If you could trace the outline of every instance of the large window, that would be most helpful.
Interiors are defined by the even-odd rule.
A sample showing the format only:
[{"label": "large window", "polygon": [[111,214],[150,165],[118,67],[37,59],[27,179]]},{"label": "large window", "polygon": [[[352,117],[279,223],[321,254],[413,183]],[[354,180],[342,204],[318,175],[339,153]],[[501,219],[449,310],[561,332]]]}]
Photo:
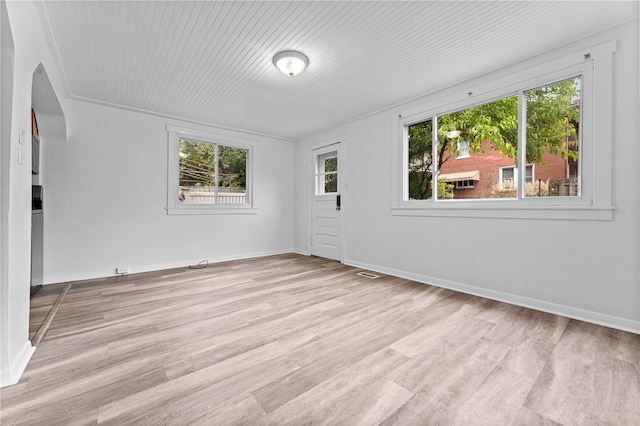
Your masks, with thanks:
[{"label": "large window", "polygon": [[[405,126],[407,150],[407,184],[405,200],[441,200],[539,197],[558,196],[578,196],[580,192],[580,94],[581,80],[579,76],[483,104],[444,114],[436,114],[426,120]],[[519,127],[523,128],[524,150],[519,149]],[[524,176],[519,176],[517,164],[527,163]],[[538,175],[537,181],[533,181],[532,170],[535,165]]]},{"label": "large window", "polygon": [[168,213],[173,214],[247,213],[252,211],[251,174],[252,145],[246,144],[234,137],[223,135],[211,135],[200,132],[192,132],[168,126],[169,136],[169,152]]},{"label": "large window", "polygon": [[428,98],[425,104],[394,112],[394,149],[392,153],[392,211],[394,215],[417,216],[497,217],[504,218],[612,219],[612,83],[613,55],[616,45],[613,41],[548,62],[538,63],[533,60],[511,72],[501,72],[496,80],[479,79],[444,90]]}]

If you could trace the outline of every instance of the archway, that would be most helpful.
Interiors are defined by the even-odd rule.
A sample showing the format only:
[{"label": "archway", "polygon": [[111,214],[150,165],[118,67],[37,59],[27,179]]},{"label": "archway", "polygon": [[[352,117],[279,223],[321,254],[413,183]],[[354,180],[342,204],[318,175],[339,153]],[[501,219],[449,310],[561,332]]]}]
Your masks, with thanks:
[{"label": "archway", "polygon": [[[34,71],[32,79],[32,94],[31,98],[32,114],[32,194],[34,198],[31,216],[31,288],[32,296],[45,280],[45,261],[46,250],[45,246],[47,209],[47,193],[45,189],[52,176],[56,171],[48,167],[47,158],[53,150],[60,148],[59,144],[66,140],[66,127],[64,114],[58,99],[43,65],[39,64]],[[42,335],[43,322],[46,317],[35,315],[30,315],[30,339],[33,346],[37,346],[39,339]],[[36,200],[35,196],[41,196],[40,200]],[[48,306],[42,306],[45,310]]]},{"label": "archway", "polygon": [[50,144],[66,140],[66,125],[63,111],[43,64],[39,64],[34,71],[32,81],[32,94],[31,98],[33,119],[32,129],[37,127],[32,136],[32,181],[33,187],[32,192],[34,197],[41,196],[42,202],[35,203],[32,212],[31,257],[31,283],[32,289],[36,286],[43,284],[44,276],[44,248],[46,213],[46,194],[47,172],[54,172],[46,169],[46,151],[51,148]]}]

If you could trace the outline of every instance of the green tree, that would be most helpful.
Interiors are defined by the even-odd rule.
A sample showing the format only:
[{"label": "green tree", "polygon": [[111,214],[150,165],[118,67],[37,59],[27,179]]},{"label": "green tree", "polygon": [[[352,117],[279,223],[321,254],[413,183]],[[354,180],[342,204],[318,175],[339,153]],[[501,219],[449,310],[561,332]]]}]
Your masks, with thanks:
[{"label": "green tree", "polygon": [[[470,153],[481,153],[483,140],[489,141],[493,148],[517,162],[518,108],[518,96],[513,96],[490,103],[477,106],[438,117],[438,132],[437,163],[440,167],[456,154],[458,141],[463,140],[468,141]],[[542,154],[546,152],[577,160],[578,154],[575,146],[566,146],[567,139],[577,131],[579,120],[579,110],[573,101],[580,96],[579,78],[559,83],[527,92],[526,155],[526,163],[543,163]],[[432,149],[433,120],[421,122],[408,127],[409,144],[408,148],[409,162],[409,198],[414,199],[427,199],[432,197],[432,176],[434,168]],[[439,184],[439,198],[443,193]]]},{"label": "green tree", "polygon": [[218,160],[218,174],[220,181],[220,186],[225,187],[246,188],[246,172],[247,150],[237,148],[227,147],[219,145]]},{"label": "green tree", "polygon": [[180,143],[180,186],[215,186],[216,166],[215,168],[216,149],[218,152],[218,165],[217,170],[220,187],[229,187],[246,188],[246,172],[247,150],[219,145],[183,139]]},{"label": "green tree", "polygon": [[179,181],[181,186],[215,186],[215,155],[216,145],[183,139],[180,142]]}]

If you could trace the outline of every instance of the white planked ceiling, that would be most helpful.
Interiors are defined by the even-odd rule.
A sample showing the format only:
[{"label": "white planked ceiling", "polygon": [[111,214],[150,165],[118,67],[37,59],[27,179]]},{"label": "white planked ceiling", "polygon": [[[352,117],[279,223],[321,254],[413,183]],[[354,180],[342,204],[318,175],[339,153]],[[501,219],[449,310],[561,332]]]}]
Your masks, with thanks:
[{"label": "white planked ceiling", "polygon": [[[398,103],[443,88],[552,49],[638,17],[638,2],[555,1],[551,2],[499,1],[374,2],[356,1],[256,2],[120,1],[42,1],[37,8],[66,84],[67,97],[121,106],[206,123],[221,125],[294,139]],[[310,67],[297,77],[286,77],[272,65],[272,55],[287,48],[302,51],[310,58]]]}]

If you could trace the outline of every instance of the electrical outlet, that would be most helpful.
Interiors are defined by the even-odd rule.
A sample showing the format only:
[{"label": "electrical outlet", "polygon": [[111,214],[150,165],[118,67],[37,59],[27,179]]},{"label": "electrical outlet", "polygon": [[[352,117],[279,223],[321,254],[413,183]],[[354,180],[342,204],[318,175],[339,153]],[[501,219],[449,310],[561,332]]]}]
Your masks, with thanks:
[{"label": "electrical outlet", "polygon": [[116,270],[116,274],[119,275],[124,275],[128,274],[128,268],[126,267],[117,267]]}]

